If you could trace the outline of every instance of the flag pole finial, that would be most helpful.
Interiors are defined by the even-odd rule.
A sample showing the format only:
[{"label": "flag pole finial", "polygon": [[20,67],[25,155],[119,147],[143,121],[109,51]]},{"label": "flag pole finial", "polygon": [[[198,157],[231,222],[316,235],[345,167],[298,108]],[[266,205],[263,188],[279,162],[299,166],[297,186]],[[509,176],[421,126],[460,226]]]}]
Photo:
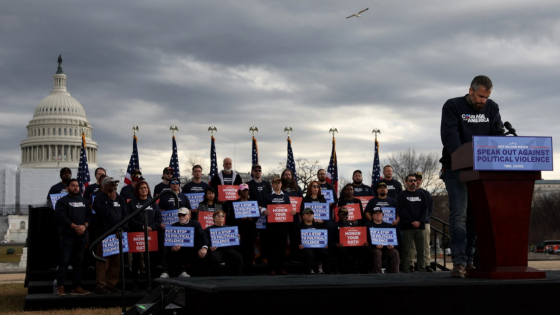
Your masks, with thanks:
[{"label": "flag pole finial", "polygon": [[214,126],[209,126],[208,131],[211,132],[211,136],[213,137],[214,132],[217,132],[217,128]]},{"label": "flag pole finial", "polygon": [[333,138],[335,138],[335,132],[338,133],[338,132],[337,128],[333,127],[331,129],[330,127],[329,133],[332,133],[333,134]]},{"label": "flag pole finial", "polygon": [[252,135],[254,138],[255,132],[258,132],[258,128],[255,126],[253,126],[249,128],[249,131],[252,132]]},{"label": "flag pole finial", "polygon": [[140,131],[139,130],[139,127],[136,125],[135,124],[132,128],[133,132],[133,136],[136,136],[136,132]]},{"label": "flag pole finial", "polygon": [[178,127],[173,125],[172,126],[171,125],[169,129],[172,133],[173,137],[175,136],[175,133],[179,131]]},{"label": "flag pole finial", "polygon": [[378,132],[380,135],[381,131],[378,129],[373,129],[372,133],[375,133],[375,139],[377,142],[377,136]]},{"label": "flag pole finial", "polygon": [[288,138],[290,137],[290,133],[294,131],[293,130],[292,127],[288,127],[290,126],[286,127],[285,126],[284,132],[287,132],[288,136]]},{"label": "flag pole finial", "polygon": [[88,125],[87,122],[79,122],[80,131],[82,135],[85,133],[85,129],[86,129]]}]

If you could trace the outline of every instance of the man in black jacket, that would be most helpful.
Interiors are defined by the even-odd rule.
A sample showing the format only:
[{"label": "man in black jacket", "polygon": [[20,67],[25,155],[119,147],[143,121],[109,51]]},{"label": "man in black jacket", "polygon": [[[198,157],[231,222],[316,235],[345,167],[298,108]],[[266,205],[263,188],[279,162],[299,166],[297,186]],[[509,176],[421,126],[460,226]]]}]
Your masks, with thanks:
[{"label": "man in black jacket", "polygon": [[55,208],[55,221],[59,226],[60,256],[59,267],[57,273],[57,295],[61,297],[65,296],[64,285],[70,261],[73,267],[73,290],[71,291],[73,295],[86,295],[91,293],[81,288],[81,267],[85,249],[86,239],[85,233],[90,221],[91,210],[87,201],[80,194],[80,188],[77,179],[70,179],[67,185],[67,189],[68,195],[63,197],[57,201]]}]

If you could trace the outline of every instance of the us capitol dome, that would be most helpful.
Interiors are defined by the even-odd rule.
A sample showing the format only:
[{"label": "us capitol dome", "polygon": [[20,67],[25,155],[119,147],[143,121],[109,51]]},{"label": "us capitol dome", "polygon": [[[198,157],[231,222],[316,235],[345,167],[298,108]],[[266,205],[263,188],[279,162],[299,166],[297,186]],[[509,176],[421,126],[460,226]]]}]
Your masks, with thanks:
[{"label": "us capitol dome", "polygon": [[58,62],[58,69],[54,76],[54,88],[47,97],[40,101],[36,108],[32,119],[27,126],[27,138],[21,142],[21,168],[57,168],[68,167],[74,169],[78,168],[81,146],[81,129],[85,133],[88,164],[90,169],[97,167],[97,152],[98,146],[96,142],[92,140],[92,127],[87,119],[85,111],[80,102],[70,95],[66,88],[66,77],[61,67],[62,59],[59,55]]}]

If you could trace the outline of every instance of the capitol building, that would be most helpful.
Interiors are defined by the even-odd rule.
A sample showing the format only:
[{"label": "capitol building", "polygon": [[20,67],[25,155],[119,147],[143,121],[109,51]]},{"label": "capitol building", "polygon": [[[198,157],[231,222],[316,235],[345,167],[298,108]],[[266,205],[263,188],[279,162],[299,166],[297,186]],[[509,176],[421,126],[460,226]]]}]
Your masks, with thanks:
[{"label": "capitol building", "polygon": [[67,77],[62,70],[62,59],[59,55],[58,69],[54,77],[54,87],[48,96],[41,100],[35,109],[33,117],[27,125],[27,138],[21,142],[21,168],[43,169],[68,167],[73,169],[77,168],[79,162],[81,146],[81,129],[85,134],[88,163],[89,167],[95,169],[97,165],[97,143],[92,140],[92,126],[88,121],[83,107],[78,100],[71,96],[66,87],[66,81]]}]

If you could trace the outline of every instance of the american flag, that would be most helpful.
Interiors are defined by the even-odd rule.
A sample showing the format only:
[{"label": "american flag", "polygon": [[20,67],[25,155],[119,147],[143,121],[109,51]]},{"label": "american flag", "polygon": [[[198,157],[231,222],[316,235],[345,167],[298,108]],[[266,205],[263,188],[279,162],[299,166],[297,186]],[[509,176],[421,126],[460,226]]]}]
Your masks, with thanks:
[{"label": "american flag", "polygon": [[286,168],[291,170],[293,175],[293,178],[297,185],[297,175],[295,165],[295,160],[294,160],[292,148],[291,144],[291,140],[288,136],[287,141],[287,161]]},{"label": "american flag", "polygon": [[208,183],[210,186],[212,178],[218,173],[217,160],[216,156],[215,139],[212,135],[211,138],[211,142],[210,157],[210,161],[211,163],[210,170]]},{"label": "american flag", "polygon": [[132,179],[131,175],[135,168],[136,169],[140,170],[139,163],[139,159],[137,147],[137,138],[134,134],[133,139],[133,149],[127,169],[127,172],[124,179],[124,186],[131,184],[132,180]]},{"label": "american flag", "polygon": [[376,189],[375,188],[381,180],[381,171],[379,157],[379,144],[377,140],[375,140],[375,152],[373,164],[372,177],[372,188]]},{"label": "american flag", "polygon": [[258,150],[257,141],[255,137],[253,135],[252,140],[252,165],[254,165],[258,164],[259,160],[258,157]]},{"label": "american flag", "polygon": [[334,137],[333,136],[332,143],[332,150],[328,168],[327,171],[327,177],[326,181],[332,185],[334,186],[334,193],[338,192],[338,169],[337,165],[336,146],[336,142]]},{"label": "american flag", "polygon": [[175,136],[173,136],[172,141],[172,154],[170,159],[169,166],[170,167],[174,169],[174,173],[173,177],[180,178],[179,161],[178,162],[177,146]]},{"label": "american flag", "polygon": [[85,136],[82,132],[82,143],[80,156],[80,160],[78,169],[78,173],[77,180],[79,184],[81,195],[85,190],[85,189],[89,184],[90,180],[90,176],[85,147],[86,145]]}]

